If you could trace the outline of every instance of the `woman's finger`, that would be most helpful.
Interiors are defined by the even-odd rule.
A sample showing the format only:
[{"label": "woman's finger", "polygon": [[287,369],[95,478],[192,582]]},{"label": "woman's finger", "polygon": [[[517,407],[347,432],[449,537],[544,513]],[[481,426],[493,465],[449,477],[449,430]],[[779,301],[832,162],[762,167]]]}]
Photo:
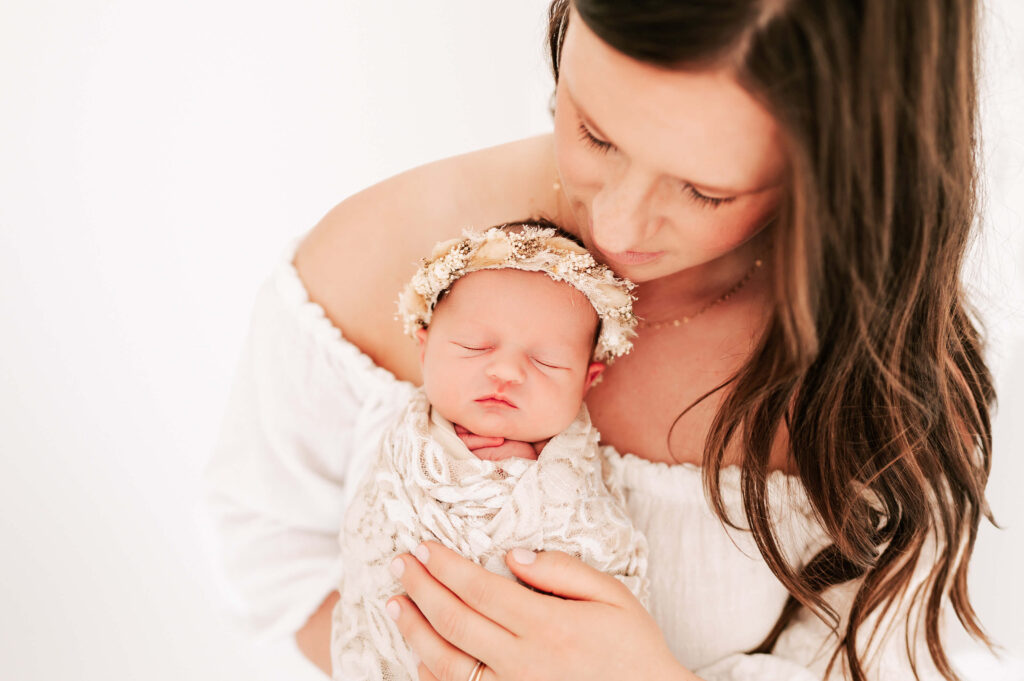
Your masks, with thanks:
[{"label": "woman's finger", "polygon": [[418,664],[417,671],[417,675],[418,681],[438,681],[437,679],[422,662]]},{"label": "woman's finger", "polygon": [[[420,663],[417,669],[418,681],[443,681],[434,676],[424,664]],[[487,668],[485,668],[479,678],[480,681],[494,681],[497,677],[492,671]],[[456,677],[457,681],[467,681],[469,677],[468,675],[464,680],[459,677]],[[472,668],[470,673],[473,672]]]},{"label": "woman's finger", "polygon": [[398,607],[398,618],[396,622],[399,630],[412,650],[421,659],[417,668],[419,681],[464,681],[469,678],[476,664],[476,660],[440,637],[413,602],[406,597],[400,596],[389,601],[387,607],[390,613]]},{"label": "woman's finger", "polygon": [[[415,551],[417,558],[435,579],[442,584],[463,603],[493,622],[512,635],[519,635],[536,623],[539,611],[543,613],[547,596],[535,592],[507,578],[491,572],[436,542],[428,541],[422,543]],[[423,609],[424,605],[417,600],[417,604]]]},{"label": "woman's finger", "polygon": [[[476,657],[491,655],[491,661],[494,662],[492,651],[509,651],[513,647],[515,636],[483,614],[474,609],[433,576],[420,561],[404,553],[396,558],[403,566],[401,582],[409,597],[431,628],[431,632],[456,648]],[[510,583],[506,580],[466,561],[482,573]],[[436,676],[437,668],[431,667]],[[443,661],[450,658],[442,657]]]},{"label": "woman's finger", "polygon": [[560,551],[548,551],[534,552],[523,549],[515,549],[506,554],[506,563],[512,572],[522,581],[542,591],[567,599],[599,602],[622,606],[639,603],[627,587],[612,576],[595,569],[580,560]]}]

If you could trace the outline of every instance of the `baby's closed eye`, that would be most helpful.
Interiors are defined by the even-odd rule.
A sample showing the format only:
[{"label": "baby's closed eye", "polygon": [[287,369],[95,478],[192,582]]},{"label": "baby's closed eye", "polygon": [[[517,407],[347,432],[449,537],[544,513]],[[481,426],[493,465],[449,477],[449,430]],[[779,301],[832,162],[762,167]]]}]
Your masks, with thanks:
[{"label": "baby's closed eye", "polygon": [[568,370],[568,367],[562,365],[556,361],[531,357],[532,360],[537,364],[541,366],[549,369],[560,370]]},{"label": "baby's closed eye", "polygon": [[491,349],[490,347],[485,344],[479,343],[466,343],[455,341],[451,341],[453,345],[465,350],[473,352],[482,352]]}]

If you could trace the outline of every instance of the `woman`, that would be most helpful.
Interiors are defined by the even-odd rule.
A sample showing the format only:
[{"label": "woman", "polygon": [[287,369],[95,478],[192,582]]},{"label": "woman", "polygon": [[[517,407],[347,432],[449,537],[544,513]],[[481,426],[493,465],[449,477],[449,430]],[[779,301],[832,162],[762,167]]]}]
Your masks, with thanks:
[{"label": "woman", "polygon": [[651,541],[652,610],[649,615],[613,580],[558,552],[509,556],[512,572],[550,597],[493,575],[432,543],[393,566],[406,592],[389,606],[420,663],[420,679],[811,679],[846,671],[853,678],[956,678],[941,645],[942,604],[947,596],[967,630],[985,640],[966,596],[966,569],[981,515],[990,460],[992,385],[958,277],[974,212],[975,10],[969,0],[845,3],[802,0],[644,3],[644,7],[608,0],[554,0],[550,9],[550,40],[556,83],[555,133],[446,160],[402,174],[343,201],[309,234],[262,294],[222,444],[209,470],[231,572],[267,628],[297,629],[300,648],[325,671],[343,489],[359,472],[366,447],[419,378],[415,350],[393,319],[393,299],[419,255],[464,227],[544,215],[580,237],[596,257],[639,284],[635,311],[644,320],[632,354],[612,367],[586,400],[637,522]]}]

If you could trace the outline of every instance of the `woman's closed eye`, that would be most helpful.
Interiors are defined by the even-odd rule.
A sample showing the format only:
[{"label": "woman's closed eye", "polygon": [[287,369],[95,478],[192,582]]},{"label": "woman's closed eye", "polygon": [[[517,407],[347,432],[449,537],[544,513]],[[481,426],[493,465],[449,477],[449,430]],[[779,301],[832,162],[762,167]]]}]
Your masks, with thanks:
[{"label": "woman's closed eye", "polygon": [[688,197],[704,205],[712,208],[716,208],[724,204],[734,201],[736,197],[711,197],[703,194],[697,190],[690,183],[682,182],[680,187]]},{"label": "woman's closed eye", "polygon": [[[687,182],[680,182],[680,187],[687,197],[707,207],[716,208],[724,204],[734,201],[736,197],[711,197],[700,192],[692,185]],[[589,147],[601,153],[606,153],[615,149],[615,145],[596,137],[581,119],[579,125],[579,137]]]},{"label": "woman's closed eye", "polygon": [[593,149],[602,153],[605,153],[614,148],[613,144],[609,142],[601,140],[592,133],[584,122],[580,119],[579,126],[579,137],[586,145]]}]

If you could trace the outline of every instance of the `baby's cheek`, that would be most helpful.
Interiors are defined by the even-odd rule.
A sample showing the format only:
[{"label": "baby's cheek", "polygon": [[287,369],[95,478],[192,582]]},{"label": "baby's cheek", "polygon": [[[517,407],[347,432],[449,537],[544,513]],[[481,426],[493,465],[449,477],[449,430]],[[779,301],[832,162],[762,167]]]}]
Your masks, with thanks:
[{"label": "baby's cheek", "polygon": [[429,362],[424,369],[424,380],[423,387],[427,398],[433,408],[437,409],[442,416],[454,422],[461,422],[461,418],[458,388],[461,384],[461,378],[450,371],[446,372],[439,372],[430,367]]},{"label": "baby's cheek", "polygon": [[583,390],[573,384],[565,384],[551,394],[550,398],[546,400],[545,419],[544,437],[551,437],[567,428],[574,420],[578,413],[583,400]]}]

